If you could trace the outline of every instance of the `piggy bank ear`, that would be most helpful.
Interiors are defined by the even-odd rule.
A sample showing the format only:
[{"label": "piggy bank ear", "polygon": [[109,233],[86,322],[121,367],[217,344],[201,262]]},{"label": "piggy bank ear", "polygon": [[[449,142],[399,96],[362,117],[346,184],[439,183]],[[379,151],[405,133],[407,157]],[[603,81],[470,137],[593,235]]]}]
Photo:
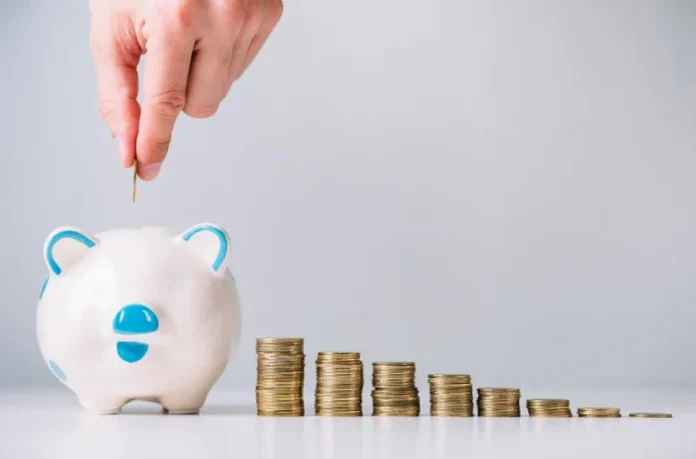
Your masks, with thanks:
[{"label": "piggy bank ear", "polygon": [[228,265],[229,247],[229,237],[225,230],[216,225],[208,223],[204,223],[192,227],[177,236],[177,241],[184,244],[188,247],[199,257],[209,265],[214,272],[219,272],[224,273]]},{"label": "piggy bank ear", "polygon": [[63,273],[68,270],[86,254],[98,244],[98,240],[93,236],[77,228],[71,227],[60,227],[53,231],[47,238],[44,245],[44,257],[49,269],[53,275],[59,276]]}]

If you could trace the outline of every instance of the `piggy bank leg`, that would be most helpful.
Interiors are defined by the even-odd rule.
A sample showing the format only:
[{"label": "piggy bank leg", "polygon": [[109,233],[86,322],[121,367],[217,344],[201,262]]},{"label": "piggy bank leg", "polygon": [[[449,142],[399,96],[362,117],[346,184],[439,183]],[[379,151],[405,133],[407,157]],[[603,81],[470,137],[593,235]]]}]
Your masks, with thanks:
[{"label": "piggy bank leg", "polygon": [[127,399],[101,396],[95,395],[87,395],[83,396],[79,396],[79,403],[88,411],[97,414],[115,414],[120,413],[122,408],[128,401]]},{"label": "piggy bank leg", "polygon": [[200,391],[163,396],[160,398],[160,402],[163,408],[163,411],[172,414],[197,414],[205,402],[208,393],[208,389],[200,390]]}]

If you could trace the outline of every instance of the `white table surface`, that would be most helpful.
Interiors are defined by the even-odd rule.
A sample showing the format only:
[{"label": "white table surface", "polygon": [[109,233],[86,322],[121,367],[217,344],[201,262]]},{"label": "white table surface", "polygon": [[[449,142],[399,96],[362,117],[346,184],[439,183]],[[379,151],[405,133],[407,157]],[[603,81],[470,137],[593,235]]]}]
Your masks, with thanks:
[{"label": "white table surface", "polygon": [[[0,394],[0,459],[44,458],[85,458],[94,459],[154,457],[163,458],[256,458],[260,459],[293,458],[373,458],[377,459],[434,458],[656,458],[696,458],[696,391],[549,391],[529,393],[529,397],[569,397],[574,414],[579,406],[617,406],[626,417],[619,419],[543,419],[524,417],[516,419],[475,418],[459,419],[429,417],[426,400],[422,400],[423,414],[417,418],[328,418],[314,417],[310,398],[305,398],[309,414],[302,418],[267,418],[255,416],[253,393],[213,392],[199,415],[162,415],[158,405],[141,402],[129,404],[120,415],[98,416],[85,412],[68,389],[50,391],[5,391]],[[631,419],[626,416],[633,411],[667,411],[675,414],[673,419]],[[365,414],[371,413],[369,396],[364,399]]]}]

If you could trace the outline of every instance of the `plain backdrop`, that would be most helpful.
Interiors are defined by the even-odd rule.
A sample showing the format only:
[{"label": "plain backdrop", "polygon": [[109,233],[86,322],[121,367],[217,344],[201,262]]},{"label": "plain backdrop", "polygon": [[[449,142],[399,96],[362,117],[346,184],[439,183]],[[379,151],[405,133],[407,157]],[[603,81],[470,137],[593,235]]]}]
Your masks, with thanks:
[{"label": "plain backdrop", "polygon": [[216,117],[204,121],[181,117],[159,180],[140,185],[137,204],[130,203],[131,171],[120,167],[114,142],[98,114],[96,80],[88,43],[90,22],[87,1],[3,0],[0,4],[1,109],[0,255],[0,385],[61,387],[39,355],[35,335],[35,312],[40,286],[48,271],[41,255],[45,237],[58,225],[75,225],[91,232],[122,226],[164,225],[183,230],[205,220],[225,226],[232,238],[234,272],[243,303],[241,348],[216,387],[252,391],[255,383],[254,343],[257,336],[300,336],[306,338],[307,387],[313,387],[316,352],[323,350],[362,351],[368,382],[372,360],[416,361],[421,392],[427,372],[467,372],[476,385],[555,387],[694,387],[696,378],[696,1],[358,1],[287,0],[284,17],[253,66],[233,88]]}]

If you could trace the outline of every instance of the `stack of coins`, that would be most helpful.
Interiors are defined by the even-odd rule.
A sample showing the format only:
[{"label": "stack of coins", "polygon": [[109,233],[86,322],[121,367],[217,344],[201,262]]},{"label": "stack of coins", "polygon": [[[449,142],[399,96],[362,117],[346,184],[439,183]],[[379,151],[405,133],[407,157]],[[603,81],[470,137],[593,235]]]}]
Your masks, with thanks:
[{"label": "stack of coins", "polygon": [[469,375],[461,374],[430,374],[428,378],[430,390],[430,408],[431,416],[460,417],[473,417],[473,397],[472,392],[471,379]]},{"label": "stack of coins", "polygon": [[315,395],[315,415],[320,416],[362,416],[363,365],[360,359],[360,353],[354,352],[320,352],[316,361],[317,373],[317,383]]},{"label": "stack of coins", "polygon": [[604,418],[620,418],[621,416],[619,408],[578,408],[578,416],[581,417]]},{"label": "stack of coins", "polygon": [[303,390],[304,386],[304,361],[305,357],[303,346],[304,342],[302,338],[259,338],[256,343],[257,361],[257,381],[256,392],[257,414],[261,416],[304,416]]},{"label": "stack of coins", "polygon": [[561,399],[527,399],[527,408],[530,417],[555,417],[559,418],[564,417],[572,417],[569,400]]},{"label": "stack of coins", "polygon": [[478,398],[477,402],[478,408],[478,415],[484,417],[520,417],[520,390],[516,388],[478,388]]},{"label": "stack of coins", "polygon": [[418,390],[415,384],[415,364],[410,362],[389,362],[387,363],[373,363],[373,389],[372,393],[373,403],[373,416],[420,416],[420,400]]}]

